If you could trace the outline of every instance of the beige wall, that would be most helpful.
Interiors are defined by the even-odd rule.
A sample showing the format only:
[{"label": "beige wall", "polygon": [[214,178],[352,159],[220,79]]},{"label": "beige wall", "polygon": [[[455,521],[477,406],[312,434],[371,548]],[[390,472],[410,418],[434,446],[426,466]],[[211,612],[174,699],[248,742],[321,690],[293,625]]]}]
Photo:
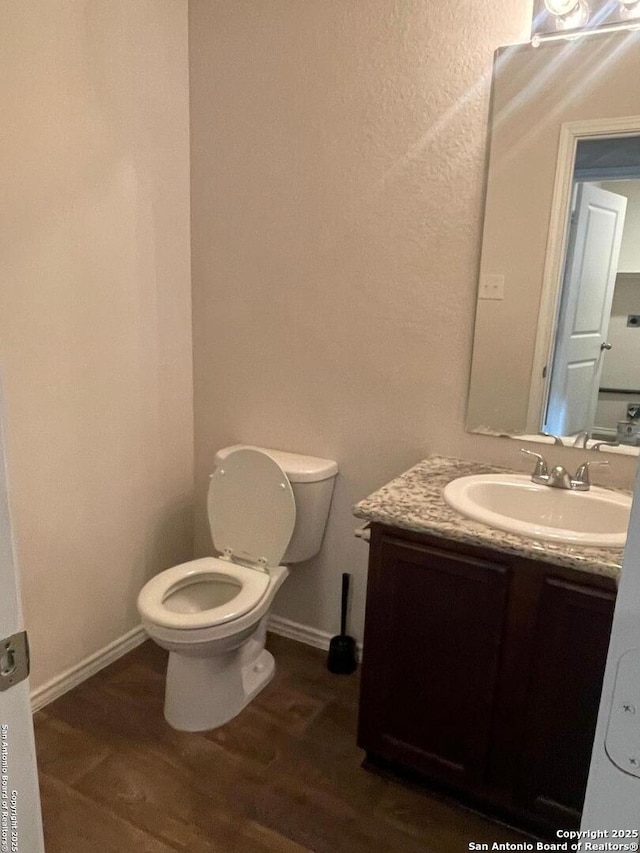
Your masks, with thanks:
[{"label": "beige wall", "polygon": [[0,60],[2,133],[0,229],[0,354],[6,397],[11,504],[22,576],[25,613],[32,649],[32,686],[36,688],[139,624],[134,600],[146,577],[191,555],[192,411],[190,308],[187,13],[185,0],[5,0],[0,11]]},{"label": "beige wall", "polygon": [[[522,467],[516,442],[466,434],[463,428],[470,363],[483,200],[483,178],[490,78],[494,48],[525,36],[530,22],[530,4],[512,0],[491,3],[372,0],[365,4],[331,0],[315,4],[285,0],[191,0],[190,9],[193,270],[197,552],[204,555],[211,548],[205,514],[205,491],[216,448],[238,440],[336,458],[341,468],[322,555],[295,570],[277,596],[276,613],[333,633],[338,628],[339,576],[345,570],[355,574],[352,632],[362,635],[367,549],[353,534],[352,504],[426,455],[437,452]],[[623,458],[601,477],[630,483],[634,462]],[[581,455],[568,449],[561,458],[576,468]]]},{"label": "beige wall", "polygon": [[618,271],[628,273],[640,273],[640,180],[629,180],[625,181],[602,182],[603,188],[625,195],[628,200]]}]

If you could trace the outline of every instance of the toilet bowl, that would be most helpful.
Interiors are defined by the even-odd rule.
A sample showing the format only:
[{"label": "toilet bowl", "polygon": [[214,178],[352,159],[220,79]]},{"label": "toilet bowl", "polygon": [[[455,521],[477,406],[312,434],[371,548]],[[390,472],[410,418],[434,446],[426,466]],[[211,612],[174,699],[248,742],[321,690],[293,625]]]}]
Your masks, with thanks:
[{"label": "toilet bowl", "polygon": [[275,670],[274,657],[264,648],[268,612],[278,589],[289,574],[284,561],[296,562],[314,555],[320,546],[328,514],[337,465],[334,461],[247,446],[238,445],[219,451],[209,487],[208,507],[213,543],[222,556],[197,559],[163,571],[148,582],[140,592],[137,604],[144,628],[156,643],[169,651],[164,711],[166,720],[176,729],[187,731],[211,730],[231,720],[270,682]]}]

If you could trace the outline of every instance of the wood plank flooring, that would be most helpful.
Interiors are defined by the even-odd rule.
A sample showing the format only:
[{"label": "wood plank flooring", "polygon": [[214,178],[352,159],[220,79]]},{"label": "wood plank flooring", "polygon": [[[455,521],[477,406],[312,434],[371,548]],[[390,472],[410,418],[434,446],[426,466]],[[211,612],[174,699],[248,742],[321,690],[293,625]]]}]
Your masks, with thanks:
[{"label": "wood plank flooring", "polygon": [[334,676],[325,669],[326,653],[271,635],[268,644],[277,661],[277,673],[272,683],[232,723],[212,732],[193,734],[176,732],[165,723],[162,713],[166,653],[149,641],[34,715],[47,853],[173,853],[180,850],[190,853],[387,853],[456,853],[467,850],[469,841],[524,841],[530,838],[429,794],[423,790],[379,777],[361,768],[363,753],[356,746],[358,676]]}]

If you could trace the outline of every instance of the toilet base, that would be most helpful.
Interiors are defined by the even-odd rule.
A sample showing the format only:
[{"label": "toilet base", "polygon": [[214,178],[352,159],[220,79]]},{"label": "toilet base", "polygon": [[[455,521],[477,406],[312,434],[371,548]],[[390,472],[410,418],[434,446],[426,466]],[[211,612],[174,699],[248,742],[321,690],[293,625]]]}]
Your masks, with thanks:
[{"label": "toilet base", "polygon": [[181,731],[206,731],[222,726],[238,715],[243,709],[273,678],[275,671],[274,657],[264,648],[257,654],[247,655],[246,646],[227,654],[211,657],[188,657],[174,652],[170,653],[167,672],[164,713],[165,718],[172,727]]}]

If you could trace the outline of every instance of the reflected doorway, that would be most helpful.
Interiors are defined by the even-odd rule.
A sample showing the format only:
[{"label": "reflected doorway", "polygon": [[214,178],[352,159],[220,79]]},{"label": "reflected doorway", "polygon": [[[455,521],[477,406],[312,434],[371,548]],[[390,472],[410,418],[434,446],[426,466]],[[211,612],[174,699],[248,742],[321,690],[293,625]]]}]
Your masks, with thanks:
[{"label": "reflected doorway", "polygon": [[555,344],[546,368],[547,392],[542,429],[551,434],[574,437],[584,432],[597,439],[640,445],[640,138],[635,136],[613,139],[578,140],[569,229],[562,287],[556,318]]}]

